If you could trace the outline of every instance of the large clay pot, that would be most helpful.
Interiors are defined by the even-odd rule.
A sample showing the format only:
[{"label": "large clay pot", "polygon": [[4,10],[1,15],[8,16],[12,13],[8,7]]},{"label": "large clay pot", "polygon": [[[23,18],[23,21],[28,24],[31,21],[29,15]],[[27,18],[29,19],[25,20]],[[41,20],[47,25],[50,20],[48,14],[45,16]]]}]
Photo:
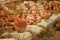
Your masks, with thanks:
[{"label": "large clay pot", "polygon": [[24,32],[27,24],[25,20],[23,19],[17,18],[14,23],[16,31],[19,32]]}]

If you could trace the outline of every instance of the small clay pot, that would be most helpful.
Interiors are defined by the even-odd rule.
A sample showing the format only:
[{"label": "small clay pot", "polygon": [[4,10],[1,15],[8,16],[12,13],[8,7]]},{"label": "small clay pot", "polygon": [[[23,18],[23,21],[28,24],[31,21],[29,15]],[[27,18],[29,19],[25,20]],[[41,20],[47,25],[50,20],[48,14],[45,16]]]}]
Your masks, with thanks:
[{"label": "small clay pot", "polygon": [[44,18],[45,19],[49,19],[51,15],[51,13],[44,13],[43,19]]},{"label": "small clay pot", "polygon": [[60,22],[56,22],[56,29],[59,30],[60,30]]}]

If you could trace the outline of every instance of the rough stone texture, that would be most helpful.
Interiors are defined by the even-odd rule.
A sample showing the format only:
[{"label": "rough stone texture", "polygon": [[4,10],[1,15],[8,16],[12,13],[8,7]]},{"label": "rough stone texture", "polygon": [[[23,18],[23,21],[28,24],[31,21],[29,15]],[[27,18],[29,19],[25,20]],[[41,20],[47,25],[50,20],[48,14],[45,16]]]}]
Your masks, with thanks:
[{"label": "rough stone texture", "polygon": [[26,31],[27,30],[32,30],[30,31],[34,32],[38,34],[42,32],[41,31],[43,30],[43,28],[35,25],[27,25]]}]

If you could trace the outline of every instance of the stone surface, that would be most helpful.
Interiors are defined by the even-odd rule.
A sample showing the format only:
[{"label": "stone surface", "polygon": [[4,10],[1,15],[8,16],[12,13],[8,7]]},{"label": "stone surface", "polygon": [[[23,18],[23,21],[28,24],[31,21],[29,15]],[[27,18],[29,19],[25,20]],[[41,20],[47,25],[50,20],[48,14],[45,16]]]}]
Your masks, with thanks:
[{"label": "stone surface", "polygon": [[40,22],[36,25],[39,25],[43,27],[43,28],[47,28],[48,22],[48,20],[42,19],[41,22]]},{"label": "stone surface", "polygon": [[10,34],[17,40],[32,40],[32,34],[29,32],[17,33],[19,32],[14,32]]},{"label": "stone surface", "polygon": [[30,31],[34,32],[38,34],[42,32],[41,31],[43,30],[43,28],[35,25],[27,25],[26,31],[27,30],[32,30]]}]

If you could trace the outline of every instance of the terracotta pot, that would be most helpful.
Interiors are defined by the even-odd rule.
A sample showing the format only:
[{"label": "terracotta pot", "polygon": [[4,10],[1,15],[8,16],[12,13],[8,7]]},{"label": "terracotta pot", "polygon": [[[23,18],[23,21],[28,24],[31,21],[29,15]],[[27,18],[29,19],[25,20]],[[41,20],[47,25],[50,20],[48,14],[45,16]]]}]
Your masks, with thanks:
[{"label": "terracotta pot", "polygon": [[6,30],[9,32],[11,32],[13,28],[12,24],[8,23],[6,25]]},{"label": "terracotta pot", "polygon": [[27,24],[25,20],[23,19],[17,18],[14,23],[16,31],[20,32],[24,32]]},{"label": "terracotta pot", "polygon": [[59,30],[60,30],[60,22],[56,22],[56,29]]},{"label": "terracotta pot", "polygon": [[5,14],[3,10],[0,11],[0,16],[3,16],[1,17],[5,16]]},{"label": "terracotta pot", "polygon": [[43,19],[44,18],[45,19],[49,19],[49,18],[51,15],[51,13],[44,13]]},{"label": "terracotta pot", "polygon": [[0,20],[0,25],[4,24],[4,21],[1,17]]}]

